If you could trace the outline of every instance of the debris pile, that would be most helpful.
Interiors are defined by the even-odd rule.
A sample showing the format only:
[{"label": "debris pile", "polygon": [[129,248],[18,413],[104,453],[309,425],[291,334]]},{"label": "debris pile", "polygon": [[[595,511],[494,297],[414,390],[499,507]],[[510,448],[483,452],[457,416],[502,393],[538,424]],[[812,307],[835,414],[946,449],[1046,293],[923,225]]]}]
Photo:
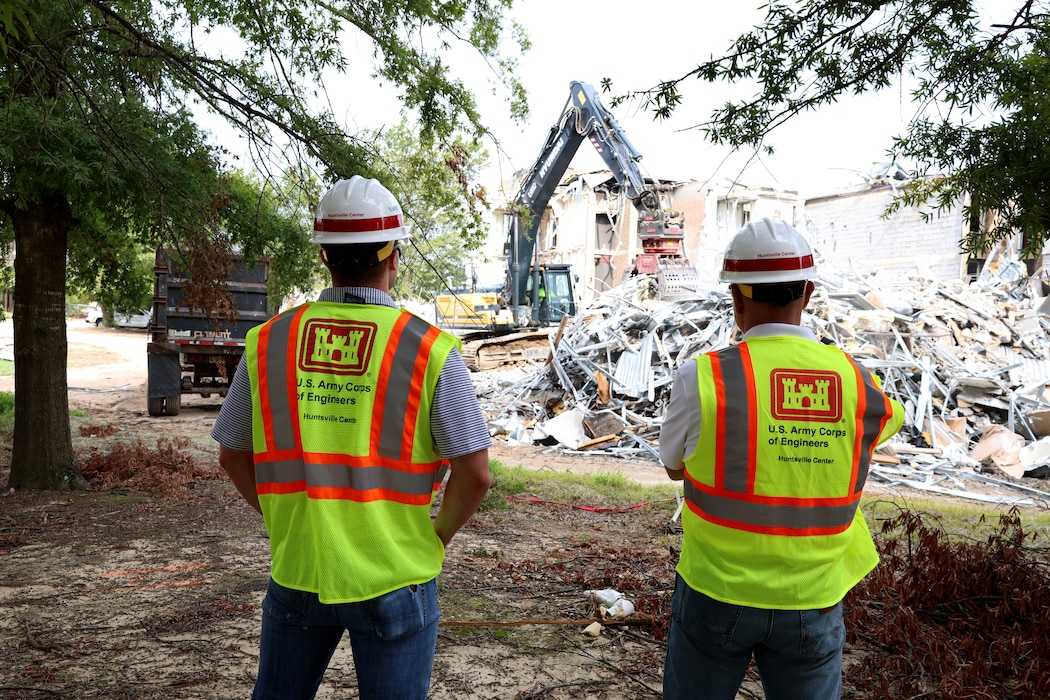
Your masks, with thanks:
[{"label": "debris pile", "polygon": [[[878,272],[822,273],[803,321],[822,341],[841,347],[882,378],[884,390],[906,407],[905,423],[899,434],[879,451],[871,477],[884,482],[1002,503],[1024,503],[1036,498],[1050,500],[1050,492],[1027,485],[1030,478],[1050,475],[1050,397],[1044,395],[1050,379],[1050,304],[1043,282],[1016,274],[1016,265],[1001,265],[999,273],[986,271],[974,282],[936,280],[917,276],[901,280]],[[493,373],[488,386],[479,380],[479,393],[488,414],[492,432],[518,444],[540,443],[579,453],[658,460],[658,437],[676,368],[693,357],[740,340],[726,286],[698,289],[689,299],[661,300],[655,278],[641,274],[599,297],[590,307],[551,336],[552,352],[546,363],[508,373]]]}]

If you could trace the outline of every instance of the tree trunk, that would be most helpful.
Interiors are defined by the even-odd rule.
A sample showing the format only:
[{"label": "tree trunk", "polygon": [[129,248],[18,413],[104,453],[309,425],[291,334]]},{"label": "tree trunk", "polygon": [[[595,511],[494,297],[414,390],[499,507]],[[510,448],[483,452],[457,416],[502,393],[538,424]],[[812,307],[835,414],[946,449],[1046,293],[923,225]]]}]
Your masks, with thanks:
[{"label": "tree trunk", "polygon": [[74,223],[71,208],[64,195],[53,193],[37,201],[30,202],[27,209],[9,209],[15,235],[15,282],[13,320],[15,385],[15,421],[9,487],[19,489],[56,489],[85,487],[86,483],[74,464],[68,407],[66,320],[65,316],[66,256],[69,231]]}]

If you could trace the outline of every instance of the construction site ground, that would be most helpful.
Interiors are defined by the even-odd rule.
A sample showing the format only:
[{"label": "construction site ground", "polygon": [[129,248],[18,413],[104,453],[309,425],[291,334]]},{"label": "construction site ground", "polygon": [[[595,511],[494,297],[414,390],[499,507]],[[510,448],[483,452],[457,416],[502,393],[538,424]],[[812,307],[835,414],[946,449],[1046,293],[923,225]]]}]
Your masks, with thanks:
[{"label": "construction site ground", "polygon": [[[0,700],[19,698],[244,698],[250,695],[255,671],[261,599],[266,586],[269,552],[263,522],[223,479],[209,433],[221,403],[218,398],[185,397],[178,417],[149,417],[146,410],[146,333],[93,327],[75,319],[69,323],[69,395],[75,451],[80,468],[126,466],[126,474],[112,487],[73,492],[9,492],[0,494],[0,659]],[[644,503],[614,498],[597,501],[594,491],[560,492],[557,500],[527,487],[511,498],[488,502],[451,544],[440,583],[442,618],[431,698],[660,698],[667,616],[682,529],[671,521],[675,508],[674,490],[657,463],[566,453],[542,447],[512,447],[498,440],[491,455],[502,464],[538,470],[616,475],[666,489]],[[585,632],[596,612],[588,590],[630,591],[638,612],[624,624],[608,624],[595,637]],[[352,658],[345,640],[331,662],[318,698],[356,697]],[[6,483],[10,457],[10,428],[6,431],[0,461],[0,484]],[[763,698],[752,669],[739,698]],[[0,323],[0,348],[10,340],[10,321]],[[864,652],[847,649],[846,665],[859,663]],[[845,697],[878,697],[847,686]],[[0,391],[13,391],[13,377],[0,378]],[[885,493],[890,500],[914,495]]]}]

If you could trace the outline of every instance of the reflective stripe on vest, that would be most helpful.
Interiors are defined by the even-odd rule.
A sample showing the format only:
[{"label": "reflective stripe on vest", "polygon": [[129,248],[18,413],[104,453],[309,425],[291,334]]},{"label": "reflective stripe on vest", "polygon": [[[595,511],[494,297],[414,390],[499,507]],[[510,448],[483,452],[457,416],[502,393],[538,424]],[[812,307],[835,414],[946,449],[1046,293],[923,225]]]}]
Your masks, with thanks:
[{"label": "reflective stripe on vest", "polygon": [[[728,527],[759,533],[795,536],[826,535],[844,532],[853,521],[877,440],[894,412],[889,399],[877,386],[869,372],[843,353],[854,370],[857,408],[850,483],[841,495],[832,497],[807,497],[755,494],[755,481],[760,462],[758,397],[753,366],[746,342],[709,355],[717,400],[713,484],[704,484],[689,476],[684,482],[684,494],[691,510],[704,520]],[[764,468],[776,469],[775,463]]]},{"label": "reflective stripe on vest", "polygon": [[440,334],[438,329],[407,312],[402,313],[395,323],[383,356],[378,376],[386,379],[377,384],[371,423],[369,456],[361,456],[303,451],[300,434],[295,353],[302,317],[309,306],[305,305],[295,312],[279,317],[259,332],[258,375],[266,452],[256,454],[256,478],[258,494],[286,494],[306,491],[310,498],[361,501],[389,500],[410,505],[428,505],[445,474],[448,463],[442,460],[420,463],[412,462],[412,443],[430,349]]}]

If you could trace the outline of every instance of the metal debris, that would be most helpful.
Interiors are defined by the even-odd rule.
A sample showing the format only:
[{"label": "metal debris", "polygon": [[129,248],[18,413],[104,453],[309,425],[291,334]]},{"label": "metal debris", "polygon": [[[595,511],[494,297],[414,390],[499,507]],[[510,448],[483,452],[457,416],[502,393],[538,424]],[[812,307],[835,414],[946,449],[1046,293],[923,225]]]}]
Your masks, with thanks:
[{"label": "metal debris", "polygon": [[[841,347],[882,378],[884,390],[906,407],[905,424],[898,435],[877,452],[871,480],[998,503],[1050,502],[1050,495],[1034,477],[1050,474],[1050,450],[1041,439],[1050,436],[1050,334],[1050,300],[1041,281],[1015,274],[1017,267],[1008,260],[999,266],[1002,276],[988,267],[975,282],[893,277],[873,270],[823,274],[803,320],[824,341]],[[658,461],[658,437],[676,368],[698,354],[724,347],[739,338],[727,289],[723,286],[699,289],[688,299],[661,300],[654,277],[640,275],[601,295],[566,328],[547,362],[479,377],[479,395],[489,417],[491,432],[519,443],[542,443],[573,452]]]}]

